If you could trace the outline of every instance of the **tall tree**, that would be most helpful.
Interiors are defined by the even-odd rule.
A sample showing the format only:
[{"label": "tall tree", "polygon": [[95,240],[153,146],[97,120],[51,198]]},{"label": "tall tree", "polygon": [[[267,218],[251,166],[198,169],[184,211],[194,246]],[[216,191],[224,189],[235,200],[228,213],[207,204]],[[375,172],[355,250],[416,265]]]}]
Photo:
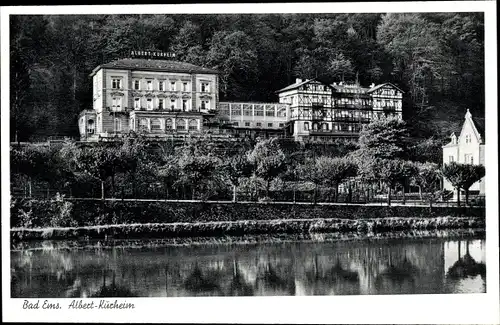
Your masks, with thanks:
[{"label": "tall tree", "polygon": [[259,141],[251,151],[249,151],[247,155],[249,162],[253,164],[255,175],[264,179],[266,186],[265,188],[267,197],[269,197],[270,182],[287,169],[286,161],[286,157],[282,149],[280,148],[279,143],[276,138],[273,138],[265,140]]},{"label": "tall tree", "polygon": [[441,179],[441,174],[440,169],[438,165],[434,163],[418,163],[415,165],[416,169],[416,173],[412,174],[411,180],[412,184],[418,187],[422,197],[424,199],[429,203],[429,207],[432,208],[432,204],[439,199],[442,193],[440,189]]}]

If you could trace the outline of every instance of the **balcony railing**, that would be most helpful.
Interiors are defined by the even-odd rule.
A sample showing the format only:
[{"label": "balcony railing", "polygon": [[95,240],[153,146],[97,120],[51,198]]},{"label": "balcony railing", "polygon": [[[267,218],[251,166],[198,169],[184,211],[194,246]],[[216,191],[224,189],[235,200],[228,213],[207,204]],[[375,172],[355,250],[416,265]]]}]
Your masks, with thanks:
[{"label": "balcony railing", "polygon": [[343,109],[364,110],[371,110],[374,108],[370,105],[366,105],[350,104],[335,104],[334,107],[334,109],[338,108]]}]

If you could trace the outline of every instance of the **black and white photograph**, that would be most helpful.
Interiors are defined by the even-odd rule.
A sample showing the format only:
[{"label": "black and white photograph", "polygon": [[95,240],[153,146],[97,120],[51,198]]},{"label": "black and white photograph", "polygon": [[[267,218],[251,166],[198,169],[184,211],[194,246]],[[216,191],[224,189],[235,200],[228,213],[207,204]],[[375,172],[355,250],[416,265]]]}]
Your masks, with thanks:
[{"label": "black and white photograph", "polygon": [[19,7],[2,7],[2,198],[3,306],[4,321],[210,322],[391,323],[499,323],[497,93],[495,3],[490,1],[451,2],[354,3],[202,5]]}]

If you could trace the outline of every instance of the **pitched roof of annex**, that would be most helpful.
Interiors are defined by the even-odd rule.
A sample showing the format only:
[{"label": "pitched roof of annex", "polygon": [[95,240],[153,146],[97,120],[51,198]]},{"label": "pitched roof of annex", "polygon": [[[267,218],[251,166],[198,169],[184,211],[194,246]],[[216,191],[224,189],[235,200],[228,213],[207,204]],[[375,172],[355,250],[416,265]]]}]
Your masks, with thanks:
[{"label": "pitched roof of annex", "polygon": [[296,82],[288,86],[277,91],[275,92],[278,93],[284,92],[286,91],[295,89],[305,84],[315,81],[323,84],[331,88],[332,86],[327,83],[324,81],[318,78],[315,78],[311,79],[307,79]]},{"label": "pitched roof of annex", "polygon": [[400,88],[389,82],[385,83],[383,83],[375,86],[369,89],[368,92],[372,92],[384,86],[388,85],[394,88],[395,88],[401,92],[404,93],[404,91],[400,89]]},{"label": "pitched roof of annex", "polygon": [[218,74],[217,70],[199,66],[190,63],[177,61],[168,60],[146,59],[137,59],[121,59],[117,60],[97,66],[89,76],[93,76],[98,71],[103,68],[112,69],[135,70],[150,71],[167,72],[190,73],[195,73]]}]

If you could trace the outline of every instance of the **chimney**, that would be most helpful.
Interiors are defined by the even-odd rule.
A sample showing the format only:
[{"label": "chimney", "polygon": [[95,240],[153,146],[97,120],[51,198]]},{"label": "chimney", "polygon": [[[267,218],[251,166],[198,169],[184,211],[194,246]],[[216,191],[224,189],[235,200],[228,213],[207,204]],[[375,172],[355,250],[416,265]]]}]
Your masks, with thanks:
[{"label": "chimney", "polygon": [[296,78],[296,83],[301,83],[302,81],[302,79],[300,78]]},{"label": "chimney", "polygon": [[339,82],[339,85],[342,86],[343,85],[343,81]]}]

